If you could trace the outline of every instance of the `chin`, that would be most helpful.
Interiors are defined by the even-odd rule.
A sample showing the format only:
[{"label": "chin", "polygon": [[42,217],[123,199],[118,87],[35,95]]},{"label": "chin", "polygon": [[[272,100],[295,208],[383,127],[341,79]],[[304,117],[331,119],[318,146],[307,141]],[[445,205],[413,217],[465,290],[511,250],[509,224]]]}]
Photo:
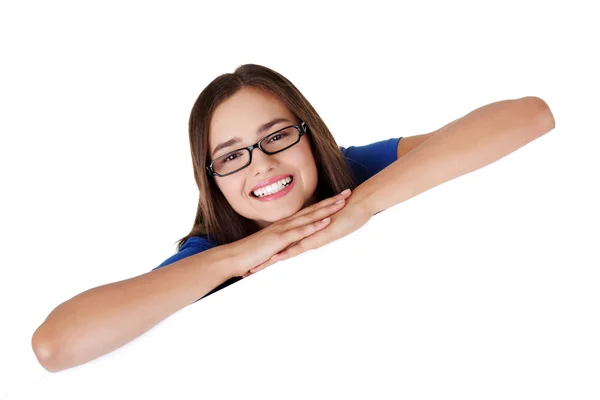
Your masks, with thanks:
[{"label": "chin", "polygon": [[281,212],[273,213],[268,222],[273,223],[285,218],[289,217],[295,214],[296,211],[295,211],[291,209],[287,211],[283,210]]},{"label": "chin", "polygon": [[283,210],[276,212],[269,213],[269,215],[265,217],[263,214],[262,219],[256,220],[259,225],[264,226],[269,225],[285,218],[289,217],[293,215],[300,210],[300,208],[296,210],[295,208],[288,208],[287,210]]}]

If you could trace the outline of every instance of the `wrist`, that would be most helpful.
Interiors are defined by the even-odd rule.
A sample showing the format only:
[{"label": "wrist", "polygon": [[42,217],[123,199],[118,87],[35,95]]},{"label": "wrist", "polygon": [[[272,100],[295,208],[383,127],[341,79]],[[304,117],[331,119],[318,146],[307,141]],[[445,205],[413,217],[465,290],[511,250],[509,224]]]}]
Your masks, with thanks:
[{"label": "wrist", "polygon": [[[241,275],[241,272],[244,268],[244,263],[245,257],[241,256],[245,253],[241,248],[243,245],[244,238],[235,242],[219,246],[223,248],[223,254],[221,259],[222,271],[225,276],[227,280]],[[250,270],[250,267],[246,268]]]},{"label": "wrist", "polygon": [[347,206],[352,205],[356,207],[370,217],[377,213],[378,210],[374,210],[374,202],[373,200],[375,193],[370,193],[367,189],[369,187],[363,187],[364,184],[355,189],[355,190],[350,197],[347,202]]}]

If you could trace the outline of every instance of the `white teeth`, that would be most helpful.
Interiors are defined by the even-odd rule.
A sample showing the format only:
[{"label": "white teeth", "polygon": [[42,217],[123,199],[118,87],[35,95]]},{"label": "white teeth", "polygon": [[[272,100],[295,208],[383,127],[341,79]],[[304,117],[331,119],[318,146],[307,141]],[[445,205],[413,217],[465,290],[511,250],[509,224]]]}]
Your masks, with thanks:
[{"label": "white teeth", "polygon": [[287,177],[277,182],[267,186],[258,189],[254,191],[253,192],[254,195],[258,197],[263,197],[277,192],[283,189],[289,183],[292,181],[292,177]]}]

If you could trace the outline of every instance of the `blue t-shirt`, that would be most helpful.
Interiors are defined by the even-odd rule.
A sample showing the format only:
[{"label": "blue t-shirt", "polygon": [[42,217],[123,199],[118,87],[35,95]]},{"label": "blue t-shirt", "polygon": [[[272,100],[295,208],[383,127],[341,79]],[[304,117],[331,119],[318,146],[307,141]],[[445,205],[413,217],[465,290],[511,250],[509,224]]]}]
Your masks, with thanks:
[{"label": "blue t-shirt", "polygon": [[[342,153],[358,186],[365,181],[385,168],[392,163],[397,160],[397,146],[401,138],[393,138],[362,146],[351,146],[347,148],[339,147]],[[212,248],[216,246],[215,241],[197,236],[192,236],[186,240],[178,252],[164,261],[152,270],[160,268],[190,256]],[[203,298],[236,282],[244,278],[242,277],[235,277],[226,281],[201,298]]]}]

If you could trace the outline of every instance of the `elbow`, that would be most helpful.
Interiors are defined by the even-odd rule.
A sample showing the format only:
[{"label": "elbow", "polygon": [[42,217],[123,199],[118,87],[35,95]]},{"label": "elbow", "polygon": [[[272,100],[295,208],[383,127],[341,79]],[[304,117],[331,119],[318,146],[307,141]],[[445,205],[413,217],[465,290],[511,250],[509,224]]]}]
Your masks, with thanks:
[{"label": "elbow", "polygon": [[553,113],[547,103],[541,98],[534,96],[528,96],[521,99],[524,109],[526,109],[530,119],[541,133],[544,134],[555,128],[555,121]]},{"label": "elbow", "polygon": [[32,336],[31,343],[33,351],[38,361],[43,368],[49,372],[57,372],[67,368],[61,365],[60,358],[57,350],[58,348],[55,343],[49,336],[46,331],[46,327],[43,323],[40,327],[38,327]]}]

